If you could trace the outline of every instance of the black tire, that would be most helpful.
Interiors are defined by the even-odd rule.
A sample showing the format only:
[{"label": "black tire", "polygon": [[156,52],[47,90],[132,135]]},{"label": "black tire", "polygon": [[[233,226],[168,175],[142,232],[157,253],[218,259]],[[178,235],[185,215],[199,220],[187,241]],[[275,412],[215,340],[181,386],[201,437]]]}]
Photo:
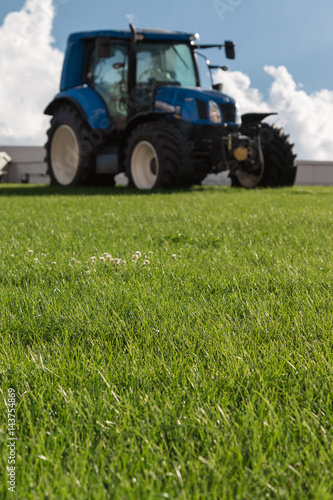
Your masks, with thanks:
[{"label": "black tire", "polygon": [[[296,156],[293,150],[293,144],[289,141],[289,137],[284,133],[284,129],[271,125],[262,122],[260,132],[263,157],[264,157],[264,167],[262,175],[258,175],[258,180],[257,184],[250,187],[275,187],[290,186],[294,185],[297,169],[295,160]],[[230,175],[232,187],[249,187],[243,184],[240,178],[235,171]],[[251,128],[254,126],[250,124],[241,128],[241,134],[251,136]]]},{"label": "black tire", "polygon": [[125,155],[125,162],[126,174],[129,179],[129,185],[141,189],[170,189],[178,187],[188,187],[194,183],[194,173],[192,155],[192,144],[175,124],[166,120],[160,120],[158,121],[141,124],[134,129],[128,139]]},{"label": "black tire", "polygon": [[75,186],[83,184],[91,184],[95,179],[95,153],[94,148],[89,138],[89,128],[75,108],[69,105],[63,105],[56,110],[52,119],[50,128],[47,133],[48,140],[45,146],[46,150],[46,159],[48,167],[48,173],[51,179],[51,185],[70,186]]}]

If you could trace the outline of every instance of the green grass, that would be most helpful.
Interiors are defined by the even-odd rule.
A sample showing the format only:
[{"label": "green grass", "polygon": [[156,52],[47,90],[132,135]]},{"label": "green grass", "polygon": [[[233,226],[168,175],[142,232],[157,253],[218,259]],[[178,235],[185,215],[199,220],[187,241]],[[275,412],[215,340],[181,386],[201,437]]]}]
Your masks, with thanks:
[{"label": "green grass", "polygon": [[[16,390],[16,497],[22,499],[263,499],[333,499],[333,379],[332,254],[333,188],[302,188],[250,191],[218,187],[197,188],[187,192],[146,194],[131,192],[123,188],[65,190],[24,186],[0,186],[0,191],[1,226],[0,251],[0,377],[2,416],[0,424],[1,466],[0,498],[9,498],[5,475],[8,458],[6,406],[9,387]],[[106,253],[126,261],[126,265],[98,259]],[[131,261],[136,250],[142,253],[136,264]]]}]

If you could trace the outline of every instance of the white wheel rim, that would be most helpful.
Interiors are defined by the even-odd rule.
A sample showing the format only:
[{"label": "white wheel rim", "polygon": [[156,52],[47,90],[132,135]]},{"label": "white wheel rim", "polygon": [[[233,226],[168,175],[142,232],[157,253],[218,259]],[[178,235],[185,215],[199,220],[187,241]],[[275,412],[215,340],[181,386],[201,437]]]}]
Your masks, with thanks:
[{"label": "white wheel rim", "polygon": [[50,156],[52,172],[57,182],[62,185],[69,185],[75,178],[77,174],[79,166],[79,146],[77,138],[72,128],[67,125],[61,125],[56,131],[52,140]]},{"label": "white wheel rim", "polygon": [[158,177],[159,167],[158,157],[155,148],[147,141],[140,141],[135,147],[132,153],[131,160],[131,166],[130,164],[132,178],[135,185],[138,189],[152,189],[155,185]]}]

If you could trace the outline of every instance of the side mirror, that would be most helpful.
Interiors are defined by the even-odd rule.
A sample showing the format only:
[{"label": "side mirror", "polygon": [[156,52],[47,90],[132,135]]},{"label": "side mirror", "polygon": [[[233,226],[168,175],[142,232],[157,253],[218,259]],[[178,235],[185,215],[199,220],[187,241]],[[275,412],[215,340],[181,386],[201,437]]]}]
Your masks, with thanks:
[{"label": "side mirror", "polygon": [[110,58],[112,54],[111,53],[111,42],[109,38],[104,37],[100,37],[96,39],[96,50],[97,56],[99,59],[106,58]]},{"label": "side mirror", "polygon": [[231,41],[225,41],[225,48],[226,58],[231,59],[235,59],[235,43]]},{"label": "side mirror", "polygon": [[223,71],[227,71],[229,70],[229,66],[212,65],[208,64],[209,69],[211,70],[215,69],[219,69]]}]

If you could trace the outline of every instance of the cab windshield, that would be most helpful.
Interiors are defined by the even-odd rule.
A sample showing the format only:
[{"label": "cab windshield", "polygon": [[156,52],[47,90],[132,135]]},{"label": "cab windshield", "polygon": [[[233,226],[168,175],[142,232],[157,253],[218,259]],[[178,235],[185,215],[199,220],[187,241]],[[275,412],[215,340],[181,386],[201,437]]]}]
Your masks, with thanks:
[{"label": "cab windshield", "polygon": [[137,67],[136,78],[137,84],[150,85],[156,82],[162,82],[166,84],[175,84],[186,87],[196,87],[198,82],[193,55],[191,49],[187,44],[181,43],[159,43],[139,42],[137,45]]}]

